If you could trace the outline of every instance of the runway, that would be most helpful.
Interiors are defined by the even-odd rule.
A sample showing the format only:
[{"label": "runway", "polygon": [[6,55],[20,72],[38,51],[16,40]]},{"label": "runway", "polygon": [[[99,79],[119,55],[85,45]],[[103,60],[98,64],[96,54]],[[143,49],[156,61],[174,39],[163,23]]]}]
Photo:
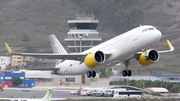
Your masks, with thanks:
[{"label": "runway", "polygon": [[[44,97],[47,91],[46,89],[42,90],[36,90],[32,89],[34,90],[25,91],[14,89],[4,89],[4,91],[2,92],[0,92],[0,99],[5,98],[12,98],[10,97],[17,98],[33,98],[31,99],[37,98],[35,99],[40,99]],[[59,100],[74,99],[93,99],[91,98],[96,99],[108,99],[106,98],[111,99],[122,99],[124,98],[108,97],[96,97],[88,96],[74,95],[70,95],[70,90],[53,90],[52,95],[52,100],[54,101]],[[150,99],[157,98],[173,98],[171,97],[165,97],[161,96],[161,97],[149,95],[146,95],[142,97],[145,98],[152,98]],[[172,97],[175,98],[180,98],[178,97]]]},{"label": "runway", "polygon": [[[15,90],[6,89],[2,92],[0,92],[0,98],[12,98],[10,97],[19,98],[43,98],[47,91],[45,90],[41,91],[43,90],[31,90],[29,91]],[[70,95],[70,91],[53,91],[52,94],[52,98],[84,98],[88,97],[88,98],[92,96],[88,96],[74,95]]]}]

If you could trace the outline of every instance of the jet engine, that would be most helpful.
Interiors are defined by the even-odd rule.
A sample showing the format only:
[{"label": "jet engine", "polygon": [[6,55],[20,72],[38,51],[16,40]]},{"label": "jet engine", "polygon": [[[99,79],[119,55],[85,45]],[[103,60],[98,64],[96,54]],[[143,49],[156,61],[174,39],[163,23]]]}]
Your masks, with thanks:
[{"label": "jet engine", "polygon": [[147,66],[152,64],[158,61],[159,59],[159,55],[157,51],[153,49],[151,49],[147,50],[147,51],[142,53],[139,57],[138,59],[139,63],[143,66]]},{"label": "jet engine", "polygon": [[97,52],[90,53],[85,57],[84,61],[85,65],[89,68],[92,68],[103,63],[105,60],[106,59],[104,53],[101,51],[95,51]]}]

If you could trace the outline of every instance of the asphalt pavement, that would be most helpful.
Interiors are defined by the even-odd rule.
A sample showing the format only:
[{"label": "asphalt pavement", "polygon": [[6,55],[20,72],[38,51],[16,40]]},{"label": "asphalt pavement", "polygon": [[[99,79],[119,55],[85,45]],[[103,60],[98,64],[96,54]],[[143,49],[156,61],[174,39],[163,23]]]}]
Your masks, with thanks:
[{"label": "asphalt pavement", "polygon": [[[42,90],[27,90],[29,91],[18,90],[4,89],[4,91],[2,92],[0,92],[0,98],[12,98],[10,97],[19,98],[43,98],[47,92],[48,91]],[[89,96],[73,95],[70,95],[70,91],[53,91],[52,94],[52,98],[80,98],[83,97],[81,98],[91,97]]]}]

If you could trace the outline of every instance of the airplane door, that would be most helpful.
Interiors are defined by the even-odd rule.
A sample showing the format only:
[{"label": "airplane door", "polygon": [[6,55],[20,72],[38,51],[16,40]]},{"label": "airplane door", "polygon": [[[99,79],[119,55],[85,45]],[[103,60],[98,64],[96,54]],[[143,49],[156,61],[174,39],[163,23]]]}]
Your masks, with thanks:
[{"label": "airplane door", "polygon": [[136,41],[137,39],[137,35],[134,31],[133,33],[133,41]]}]

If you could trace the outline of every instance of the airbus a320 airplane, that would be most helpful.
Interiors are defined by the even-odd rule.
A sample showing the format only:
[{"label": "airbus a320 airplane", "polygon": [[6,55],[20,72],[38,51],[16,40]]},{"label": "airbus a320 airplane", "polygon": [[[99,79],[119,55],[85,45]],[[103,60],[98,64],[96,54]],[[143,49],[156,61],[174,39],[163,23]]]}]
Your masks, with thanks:
[{"label": "airbus a320 airplane", "polygon": [[131,70],[128,70],[128,66],[131,59],[134,58],[143,66],[147,66],[157,62],[159,59],[159,53],[171,52],[175,49],[167,39],[167,42],[170,49],[168,50],[162,51],[158,51],[154,49],[146,49],[155,44],[160,40],[162,35],[161,32],[154,27],[150,25],[143,25],[145,26],[140,26],[122,34],[107,41],[87,50],[81,53],[72,54],[68,54],[61,44],[54,35],[50,35],[49,37],[53,52],[54,53],[23,53],[13,52],[5,42],[5,44],[7,48],[9,53],[13,55],[30,56],[37,58],[48,59],[56,59],[56,66],[53,68],[47,69],[45,70],[50,70],[54,71],[55,74],[64,75],[79,75],[87,73],[87,77],[93,77],[97,76],[95,71],[101,68],[105,68],[120,63],[124,63],[125,67],[122,71],[122,75],[125,76],[131,76]]}]

